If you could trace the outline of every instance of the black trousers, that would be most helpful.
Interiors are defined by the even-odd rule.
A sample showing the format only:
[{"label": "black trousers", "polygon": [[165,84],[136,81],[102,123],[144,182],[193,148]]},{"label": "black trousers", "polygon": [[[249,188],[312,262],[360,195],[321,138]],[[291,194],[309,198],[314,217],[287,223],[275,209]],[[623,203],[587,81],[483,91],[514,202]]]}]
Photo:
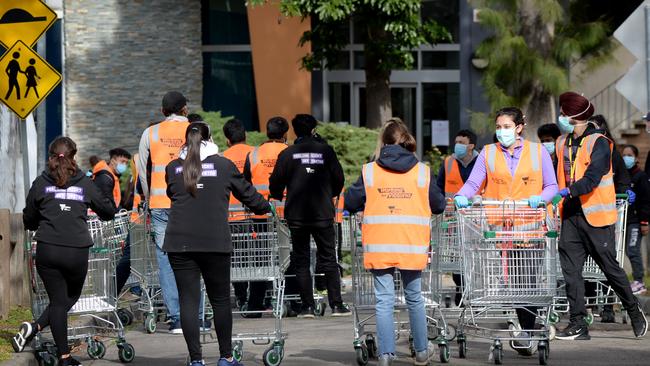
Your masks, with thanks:
[{"label": "black trousers", "polygon": [[313,295],[313,285],[310,270],[310,238],[312,235],[317,247],[317,262],[324,275],[328,292],[328,301],[331,308],[342,305],[340,272],[336,253],[335,232],[333,224],[322,227],[306,226],[290,226],[292,245],[292,252],[290,257],[292,270],[295,272],[297,284],[303,307],[315,306]]},{"label": "black trousers", "polygon": [[80,297],[88,268],[89,248],[66,247],[38,242],[36,253],[36,268],[48,295],[50,303],[36,322],[42,330],[49,325],[60,356],[70,353],[67,340],[67,313]]},{"label": "black trousers", "polygon": [[559,249],[559,256],[563,274],[566,284],[566,291],[570,309],[570,318],[572,322],[582,321],[587,314],[584,297],[585,289],[582,273],[583,267],[587,254],[591,256],[604,274],[609,284],[620,299],[624,307],[629,310],[637,306],[638,301],[631,291],[630,284],[625,273],[616,260],[615,245],[615,230],[614,225],[603,227],[592,227],[581,214],[566,218],[562,222]]},{"label": "black trousers", "polygon": [[179,295],[181,324],[191,360],[203,360],[200,342],[199,317],[198,309],[201,297],[201,287],[200,280],[202,275],[205,285],[207,294],[214,313],[214,321],[220,352],[220,357],[227,358],[232,356],[232,310],[230,304],[230,268],[231,254],[217,253],[195,252],[175,253],[169,252],[168,256],[175,276]]}]

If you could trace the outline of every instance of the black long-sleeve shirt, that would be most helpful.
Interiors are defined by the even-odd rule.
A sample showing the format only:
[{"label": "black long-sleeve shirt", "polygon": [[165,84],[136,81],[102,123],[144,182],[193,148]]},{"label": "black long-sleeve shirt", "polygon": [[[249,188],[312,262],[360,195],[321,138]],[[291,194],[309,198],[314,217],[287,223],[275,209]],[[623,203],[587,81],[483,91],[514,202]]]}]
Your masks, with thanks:
[{"label": "black long-sleeve shirt", "polygon": [[26,205],[23,211],[23,222],[26,230],[36,230],[35,240],[50,244],[63,246],[83,248],[92,246],[93,242],[87,227],[87,217],[88,208],[92,209],[102,220],[109,220],[113,218],[115,213],[115,208],[111,199],[102,194],[90,178],[86,177],[79,169],[76,174],[68,180],[65,186],[57,187],[54,179],[48,172],[44,172],[34,181],[26,199]]},{"label": "black long-sleeve shirt", "polygon": [[[110,173],[105,170],[101,170],[95,174],[93,180],[96,185],[101,192],[112,201],[114,201],[113,191],[115,183],[115,181],[113,177]],[[116,207],[116,212],[121,209],[121,202],[113,202]]]},{"label": "black long-sleeve shirt", "polygon": [[197,184],[197,193],[195,198],[185,188],[182,169],[183,159],[175,159],[167,165],[166,170],[167,194],[171,200],[171,206],[163,249],[167,252],[209,252],[230,253],[232,249],[230,230],[228,222],[229,199],[231,193],[241,202],[251,209],[255,214],[264,214],[270,212],[270,207],[268,203],[243,176],[231,161],[216,154],[205,158],[202,162],[202,175]]},{"label": "black long-sleeve shirt", "polygon": [[333,198],[338,196],[342,191],[344,183],[344,176],[342,167],[333,148],[317,136],[298,138],[294,144],[280,153],[275,167],[270,179],[270,193],[273,198],[279,200],[283,199],[285,186],[287,190],[287,198],[285,208],[285,217],[290,225],[301,226],[322,226],[332,225],[335,212]]},{"label": "black long-sleeve shirt", "polygon": [[627,223],[632,224],[643,222],[647,223],[650,219],[650,182],[647,174],[636,165],[633,168],[628,170],[632,180],[631,190],[636,194],[636,198],[635,202],[631,204],[628,210]]}]

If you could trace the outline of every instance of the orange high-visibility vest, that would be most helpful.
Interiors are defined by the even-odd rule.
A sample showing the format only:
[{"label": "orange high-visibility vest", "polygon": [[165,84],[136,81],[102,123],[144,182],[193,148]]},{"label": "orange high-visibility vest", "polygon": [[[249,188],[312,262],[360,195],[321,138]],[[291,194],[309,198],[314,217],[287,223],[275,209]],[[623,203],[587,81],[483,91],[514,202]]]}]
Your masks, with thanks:
[{"label": "orange high-visibility vest", "polygon": [[149,128],[149,136],[151,168],[151,180],[149,190],[149,208],[157,209],[160,208],[170,208],[171,202],[166,193],[165,168],[170,162],[178,157],[181,148],[185,141],[185,135],[189,122],[172,120],[166,120],[154,125]]},{"label": "orange high-visibility vest", "polygon": [[[513,177],[499,143],[486,145],[485,152],[486,169],[487,175],[484,199],[501,201],[508,200],[526,200],[532,196],[541,194],[543,190],[542,155],[542,144],[523,140],[522,151]],[[520,208],[527,214],[519,215],[513,215],[513,210],[507,209],[500,215],[488,217],[488,223],[497,227],[497,230],[516,231],[538,230],[544,221],[544,215],[538,215],[532,209]]]},{"label": "orange high-visibility vest", "polygon": [[444,163],[445,179],[445,195],[448,197],[453,197],[461,189],[464,184],[460,173],[459,164],[457,160],[452,156],[450,156],[445,159]]},{"label": "orange high-visibility vest", "polygon": [[[223,152],[223,156],[233,162],[241,174],[243,172],[246,158],[250,152],[254,151],[254,147],[243,143],[235,144]],[[229,221],[236,221],[244,219],[245,208],[241,202],[236,199],[231,192],[229,203]]]},{"label": "orange high-visibility vest", "polygon": [[[269,185],[269,180],[277,161],[277,158],[280,153],[287,148],[286,144],[280,142],[270,141],[264,143],[258,147],[255,147],[251,153],[249,154],[252,183],[258,192],[266,198],[268,198],[270,194]],[[276,206],[276,213],[281,217],[283,216],[284,208],[284,201],[280,202],[275,202]]]},{"label": "orange high-visibility vest", "polygon": [[140,154],[135,153],[131,162],[131,182],[130,182],[132,190],[133,196],[133,203],[130,221],[133,222],[137,222],[139,214],[138,209],[142,201],[141,196],[137,190],[137,186],[139,175],[137,169],[136,162]]},{"label": "orange high-visibility vest", "polygon": [[335,222],[338,223],[342,223],[343,221],[344,201],[344,194],[345,190],[343,190],[339,196],[335,203],[336,210],[335,215]]},{"label": "orange high-visibility vest", "polygon": [[383,269],[395,267],[400,269],[417,270],[423,270],[427,265],[431,234],[431,229],[430,225],[432,213],[429,205],[429,195],[430,173],[429,167],[422,163],[417,164],[405,174],[387,170],[373,162],[363,166],[362,172],[366,196],[365,208],[363,213],[362,240],[364,251],[364,268],[369,269]]},{"label": "orange high-visibility vest", "polygon": [[100,160],[93,168],[93,181],[99,171],[105,171],[109,173],[112,177],[114,181],[113,192],[112,190],[113,200],[116,207],[120,205],[121,199],[121,194],[119,177],[115,174],[114,174],[112,170],[104,160]]},{"label": "orange high-visibility vest", "polygon": [[487,175],[485,192],[483,196],[485,200],[496,200],[501,201],[509,199],[514,200],[522,200],[527,199],[534,195],[540,195],[543,190],[542,155],[542,146],[541,144],[523,140],[523,145],[522,150],[514,176],[511,173],[502,150],[498,143],[485,145],[485,158]]},{"label": "orange high-visibility vest", "polygon": [[[595,227],[603,227],[615,224],[617,218],[616,197],[611,159],[610,159],[608,172],[602,178],[599,184],[592,192],[580,196],[580,200],[583,212],[588,223]],[[591,162],[591,155],[595,144],[598,138],[605,138],[609,144],[611,153],[613,150],[613,142],[603,135],[595,133],[584,137],[580,144],[573,162],[575,169],[573,180],[576,181],[582,178]],[[557,172],[558,184],[560,190],[569,186],[566,181],[564,165],[564,157],[568,155],[569,148],[566,144],[567,136],[563,135],[558,140],[556,146],[556,156],[558,157]],[[560,207],[560,213],[562,213],[562,208]]]}]

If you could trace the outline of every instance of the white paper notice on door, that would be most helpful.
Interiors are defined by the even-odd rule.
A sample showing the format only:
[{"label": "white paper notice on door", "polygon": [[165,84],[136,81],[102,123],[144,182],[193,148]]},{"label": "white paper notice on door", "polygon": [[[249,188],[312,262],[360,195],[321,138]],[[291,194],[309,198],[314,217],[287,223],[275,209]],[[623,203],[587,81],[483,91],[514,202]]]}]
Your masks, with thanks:
[{"label": "white paper notice on door", "polygon": [[432,143],[431,141],[432,146],[449,146],[449,120],[431,120],[431,129]]}]

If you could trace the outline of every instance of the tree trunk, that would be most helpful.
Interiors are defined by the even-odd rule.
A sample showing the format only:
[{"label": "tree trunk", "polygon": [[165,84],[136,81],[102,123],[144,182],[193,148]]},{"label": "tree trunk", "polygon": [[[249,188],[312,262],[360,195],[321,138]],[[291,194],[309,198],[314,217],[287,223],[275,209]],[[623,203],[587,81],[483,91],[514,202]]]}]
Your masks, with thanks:
[{"label": "tree trunk", "polygon": [[[518,15],[521,25],[521,33],[529,48],[539,53],[541,58],[546,59],[552,58],[552,45],[554,34],[554,24],[543,21],[540,15],[540,10],[535,0],[521,0],[518,4]],[[528,102],[522,106],[527,119],[527,139],[534,140],[538,139],[536,134],[537,128],[543,124],[550,123],[554,123],[555,119],[554,110],[555,97],[546,91],[539,82],[535,82],[532,86],[530,96]]]},{"label": "tree trunk", "polygon": [[379,128],[385,122],[392,117],[392,110],[390,86],[390,78],[391,70],[383,65],[383,55],[381,50],[374,49],[373,44],[380,44],[385,41],[386,34],[381,24],[374,24],[372,23],[367,25],[368,39],[364,48],[366,85],[366,126],[369,128]]}]

